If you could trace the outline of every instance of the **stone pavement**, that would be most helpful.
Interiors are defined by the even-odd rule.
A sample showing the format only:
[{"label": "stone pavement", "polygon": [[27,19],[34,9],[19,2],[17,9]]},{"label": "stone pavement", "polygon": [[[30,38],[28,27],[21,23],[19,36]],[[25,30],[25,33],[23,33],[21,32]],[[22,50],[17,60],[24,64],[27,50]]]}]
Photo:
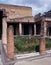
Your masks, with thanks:
[{"label": "stone pavement", "polygon": [[[39,55],[39,53],[18,54],[16,55],[17,60],[16,63],[14,65],[51,65],[51,55],[50,56],[46,56],[42,58],[35,59],[35,56],[38,56]],[[0,55],[0,65],[3,65],[1,60],[1,55]],[[46,51],[46,53],[51,53],[51,50]],[[28,58],[28,60],[25,60],[24,58]],[[18,60],[23,58],[23,60]],[[30,58],[31,56],[32,58]],[[28,57],[29,57],[29,58]]]},{"label": "stone pavement", "polygon": [[[39,59],[28,61],[23,61],[25,60],[17,62],[13,65],[51,65],[51,57],[44,57],[46,58]],[[0,65],[3,65],[1,59],[0,57]]]},{"label": "stone pavement", "polygon": [[[28,60],[17,61],[15,64],[16,65],[51,65],[51,56],[47,57],[46,57],[34,60],[34,58],[31,59],[30,57]],[[17,59],[26,58],[26,57],[37,56],[40,54],[38,53],[30,53],[28,54],[21,54],[17,55]],[[46,53],[51,53],[51,50],[47,50],[49,51],[46,51]]]},{"label": "stone pavement", "polygon": [[51,65],[51,57],[44,57],[46,58],[39,59],[28,61],[23,61],[15,63],[15,65]]},{"label": "stone pavement", "polygon": [[1,54],[0,57],[0,65],[3,65],[1,59]]}]

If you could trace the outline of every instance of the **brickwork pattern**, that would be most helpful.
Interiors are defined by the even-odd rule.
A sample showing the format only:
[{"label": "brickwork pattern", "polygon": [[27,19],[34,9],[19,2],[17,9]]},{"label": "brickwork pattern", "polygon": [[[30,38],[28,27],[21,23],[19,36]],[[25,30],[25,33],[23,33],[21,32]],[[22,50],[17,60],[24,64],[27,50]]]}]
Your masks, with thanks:
[{"label": "brickwork pattern", "polygon": [[13,27],[11,26],[9,26],[7,36],[7,53],[9,58],[13,58],[14,56],[14,38],[13,31]]}]

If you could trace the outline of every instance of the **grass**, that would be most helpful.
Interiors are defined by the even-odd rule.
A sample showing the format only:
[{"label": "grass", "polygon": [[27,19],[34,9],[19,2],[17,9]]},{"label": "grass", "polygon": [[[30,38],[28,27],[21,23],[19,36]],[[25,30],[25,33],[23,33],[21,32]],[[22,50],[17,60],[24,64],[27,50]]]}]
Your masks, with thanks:
[{"label": "grass", "polygon": [[[15,39],[15,46],[17,53],[20,52],[28,52],[39,51],[39,47],[40,37],[28,36],[17,36]],[[46,49],[50,49],[51,47],[51,39],[46,38],[46,44],[45,42],[46,46]]]}]

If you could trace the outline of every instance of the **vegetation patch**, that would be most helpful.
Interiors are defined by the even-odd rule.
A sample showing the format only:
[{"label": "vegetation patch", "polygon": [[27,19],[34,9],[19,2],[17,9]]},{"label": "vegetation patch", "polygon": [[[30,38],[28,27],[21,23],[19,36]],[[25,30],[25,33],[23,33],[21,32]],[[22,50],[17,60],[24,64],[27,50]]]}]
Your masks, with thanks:
[{"label": "vegetation patch", "polygon": [[[28,36],[19,36],[15,37],[15,42],[14,40],[15,44],[15,48],[17,53],[22,52],[33,52],[34,51],[39,52],[39,49],[40,37]],[[51,47],[51,39],[46,38],[46,44],[45,42],[46,46],[46,49],[50,49]]]}]

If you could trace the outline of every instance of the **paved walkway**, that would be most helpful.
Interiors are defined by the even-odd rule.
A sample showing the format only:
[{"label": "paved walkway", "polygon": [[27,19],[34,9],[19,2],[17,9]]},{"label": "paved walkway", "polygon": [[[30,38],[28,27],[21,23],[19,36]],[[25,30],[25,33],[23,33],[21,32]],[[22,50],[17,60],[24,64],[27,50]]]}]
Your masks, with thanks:
[{"label": "paved walkway", "polygon": [[[45,52],[50,54],[48,57],[48,55],[46,56],[40,57],[42,58],[35,59],[37,55],[38,57],[39,55],[39,53],[34,53],[22,54],[18,54],[16,55],[17,59],[17,62],[13,65],[51,65],[51,54],[51,50],[49,50]],[[1,59],[1,55],[0,58],[0,65],[3,65]],[[25,58],[29,58],[27,59],[25,61]],[[20,60],[21,58],[22,60]],[[22,58],[23,58],[24,59],[22,59]]]},{"label": "paved walkway", "polygon": [[1,54],[0,56],[0,65],[4,65],[3,64],[1,60]]},{"label": "paved walkway", "polygon": [[[45,58],[45,56],[42,58],[36,59],[36,61],[34,56],[38,56],[40,54],[38,53],[30,53],[28,54],[21,54],[17,55],[17,59],[26,58],[27,57],[31,57],[33,58],[29,58],[28,60],[23,59],[25,60],[18,61],[14,64],[16,65],[51,65],[51,54],[50,56],[46,56]],[[47,50],[49,51],[46,51],[46,53],[51,53],[51,50]],[[34,57],[32,57],[32,56],[33,56]]]},{"label": "paved walkway", "polygon": [[44,57],[46,58],[39,59],[28,61],[23,61],[15,63],[15,65],[51,65],[51,57]]}]

